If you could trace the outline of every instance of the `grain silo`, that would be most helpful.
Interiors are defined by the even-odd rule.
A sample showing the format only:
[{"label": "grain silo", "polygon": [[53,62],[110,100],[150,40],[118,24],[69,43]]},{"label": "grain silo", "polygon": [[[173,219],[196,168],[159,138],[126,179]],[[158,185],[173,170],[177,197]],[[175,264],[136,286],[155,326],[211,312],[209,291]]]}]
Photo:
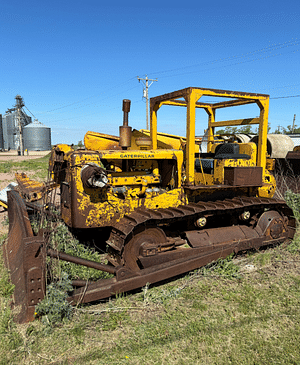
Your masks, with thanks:
[{"label": "grain silo", "polygon": [[2,151],[4,148],[3,139],[3,135],[2,120],[2,114],[0,114],[0,150]]},{"label": "grain silo", "polygon": [[18,145],[16,138],[17,132],[17,117],[16,119],[17,114],[15,112],[13,113],[8,113],[3,116],[2,121],[2,127],[3,139],[4,149],[6,150],[13,149],[13,150],[17,149]]},{"label": "grain silo", "polygon": [[26,149],[29,151],[46,151],[51,150],[51,129],[45,126],[40,122],[36,119],[30,124],[29,124],[23,128],[24,149]]},{"label": "grain silo", "polygon": [[2,118],[2,128],[3,142],[3,146],[5,150],[10,150],[8,149],[16,150],[20,148],[20,146],[24,143],[20,143],[20,127],[23,129],[27,124],[31,123],[31,118],[22,110],[22,106],[24,106],[22,97],[18,95],[16,97],[16,103],[15,107],[8,109],[6,113]]}]

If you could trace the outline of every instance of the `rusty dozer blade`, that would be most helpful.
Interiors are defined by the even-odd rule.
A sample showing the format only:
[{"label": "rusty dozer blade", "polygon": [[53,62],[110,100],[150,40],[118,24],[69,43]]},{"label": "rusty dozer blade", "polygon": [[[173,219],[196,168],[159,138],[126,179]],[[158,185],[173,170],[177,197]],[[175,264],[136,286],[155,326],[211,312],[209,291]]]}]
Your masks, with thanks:
[{"label": "rusty dozer blade", "polygon": [[29,177],[24,173],[16,173],[15,176],[16,180],[18,183],[20,193],[29,201],[35,201],[41,199],[46,189],[46,185],[43,183],[29,179]]},{"label": "rusty dozer blade", "polygon": [[293,219],[288,222],[278,212],[269,210],[261,215],[254,229],[243,225],[184,232],[190,247],[179,247],[172,250],[162,252],[155,256],[150,255],[154,251],[142,242],[136,258],[139,262],[140,269],[135,270],[125,266],[117,266],[107,265],[84,259],[46,248],[45,239],[41,236],[34,236],[24,201],[16,191],[9,191],[8,196],[8,210],[10,225],[8,239],[3,247],[5,263],[10,272],[11,281],[15,286],[13,298],[13,305],[19,308],[16,320],[21,323],[32,321],[34,317],[35,307],[45,296],[46,284],[46,257],[64,260],[111,273],[114,277],[107,279],[101,279],[95,282],[88,282],[81,280],[74,281],[73,285],[77,287],[68,297],[68,301],[73,305],[80,303],[86,303],[108,298],[119,293],[130,291],[144,286],[148,283],[154,284],[198,268],[220,258],[225,258],[230,254],[253,248],[257,249],[265,245],[282,242],[286,239],[292,237],[295,229]]},{"label": "rusty dozer blade", "polygon": [[36,181],[31,179],[23,172],[21,173],[16,173],[15,176],[16,180],[18,184],[18,189],[20,193],[24,198],[27,202],[32,202],[37,201],[43,198],[47,192],[48,192],[57,186],[58,185],[54,182],[47,183]]},{"label": "rusty dozer blade", "polygon": [[9,232],[7,241],[3,246],[5,264],[9,271],[11,280],[15,287],[13,298],[13,305],[18,308],[17,321],[21,323],[30,321],[34,319],[35,306],[45,297],[45,265],[44,242],[43,237],[34,236],[29,219],[25,204],[18,192],[12,190],[8,192],[8,204]]}]

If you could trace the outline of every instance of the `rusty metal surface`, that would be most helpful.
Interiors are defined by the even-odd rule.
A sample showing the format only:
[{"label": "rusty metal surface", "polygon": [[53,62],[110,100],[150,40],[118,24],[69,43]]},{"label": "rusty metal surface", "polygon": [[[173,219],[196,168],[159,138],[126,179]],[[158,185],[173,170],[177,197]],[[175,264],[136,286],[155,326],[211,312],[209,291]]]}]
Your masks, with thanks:
[{"label": "rusty metal surface", "polygon": [[[269,97],[269,95],[265,94],[250,93],[244,92],[227,90],[213,89],[208,89],[196,87],[190,87],[183,89],[162,95],[150,98],[150,105],[151,107],[161,102],[168,100],[180,98],[185,97],[191,92],[191,89],[196,89],[202,91],[206,91],[208,90],[216,93],[217,94],[223,94],[225,98],[226,96],[231,97],[232,95],[235,97],[251,97],[255,98],[260,97]],[[219,103],[220,105],[216,104],[216,106],[221,107],[225,103]],[[183,101],[181,101],[182,104],[186,103]],[[230,103],[233,104],[232,100]]]},{"label": "rusty metal surface", "polygon": [[261,186],[263,185],[262,172],[262,168],[260,167],[225,167],[224,170],[224,181],[226,185],[237,186]]},{"label": "rusty metal surface", "polygon": [[42,198],[43,194],[46,190],[46,185],[43,183],[32,180],[24,173],[16,173],[15,176],[16,180],[18,184],[18,188],[21,194],[25,197],[30,201],[34,201],[38,200]]},{"label": "rusty metal surface", "polygon": [[44,297],[45,293],[45,253],[43,250],[43,237],[34,237],[31,227],[25,205],[19,194],[13,190],[8,193],[8,204],[9,228],[8,240],[3,246],[5,264],[9,271],[11,280],[15,287],[13,298],[14,307],[17,307],[17,320],[21,323],[27,322],[34,319],[35,305],[39,303]]},{"label": "rusty metal surface", "polygon": [[[149,283],[153,284],[200,267],[220,258],[224,258],[231,253],[280,242],[291,236],[294,222],[286,217],[292,214],[284,202],[276,199],[250,198],[245,197],[221,201],[193,204],[176,208],[162,209],[154,211],[140,209],[126,217],[115,227],[111,235],[115,248],[111,245],[116,255],[120,255],[120,262],[114,267],[71,256],[67,254],[48,249],[47,253],[50,257],[76,263],[114,274],[113,278],[100,280],[94,283],[81,280],[74,280],[73,284],[76,288],[68,299],[72,305],[91,302],[124,292],[139,288]],[[45,243],[42,237],[35,237],[31,228],[25,204],[17,192],[11,191],[9,195],[9,210],[10,228],[8,241],[4,246],[4,252],[5,262],[10,271],[12,281],[16,287],[14,297],[14,305],[20,307],[18,318],[19,323],[34,320],[35,305],[45,296],[45,263],[46,254]],[[237,216],[246,211],[251,211],[252,217],[248,225],[243,224],[216,228],[194,229],[180,230],[179,226],[188,227],[189,223],[197,218],[205,216],[208,221],[214,216],[219,220],[224,216]],[[182,237],[174,235],[169,236],[165,231],[169,224],[173,228],[177,225]]]},{"label": "rusty metal surface", "polygon": [[105,169],[94,163],[92,164],[88,164],[84,165],[81,171],[81,176],[82,182],[85,187],[90,188],[104,187],[108,182],[107,174]]},{"label": "rusty metal surface", "polygon": [[[128,269],[124,268],[119,269],[120,273],[117,271],[117,278],[108,279],[109,281],[101,281],[91,284],[86,287],[75,290],[68,300],[73,303],[84,303],[91,302],[109,297],[110,296],[136,289],[150,283],[154,284],[175,276],[179,275],[198,268],[218,259],[226,257],[232,253],[252,248],[260,248],[264,243],[264,238],[249,239],[245,242],[238,242],[234,245],[228,245],[212,252],[202,252],[197,255],[195,251],[190,257],[185,256],[175,260],[168,261],[161,263],[155,262],[155,264],[147,268],[134,273]],[[286,240],[286,234],[281,239],[281,241]]]},{"label": "rusty metal surface", "polygon": [[231,199],[226,199],[222,201],[208,202],[201,201],[197,203],[193,203],[188,205],[182,205],[176,208],[158,209],[154,211],[149,209],[140,209],[131,214],[124,216],[113,228],[107,243],[117,252],[121,252],[124,247],[127,238],[138,226],[147,224],[146,222],[153,226],[157,226],[160,224],[166,224],[174,222],[179,223],[188,219],[192,219],[196,221],[202,214],[213,215],[239,215],[238,212],[248,208],[260,210],[266,208],[291,212],[291,211],[283,200],[266,198],[244,197],[239,197]]},{"label": "rusty metal surface", "polygon": [[163,251],[163,247],[167,240],[166,236],[163,230],[159,228],[151,228],[136,235],[135,235],[134,239],[129,242],[124,248],[123,257],[124,261],[124,265],[128,268],[134,271],[140,269],[138,263],[138,257],[144,254],[149,256],[151,255],[156,256],[158,253]]},{"label": "rusty metal surface", "polygon": [[229,242],[234,242],[252,238],[258,238],[259,234],[253,228],[246,226],[232,226],[228,227],[224,227],[216,228],[205,230],[201,230],[189,231],[185,233],[192,247],[201,247],[207,249],[211,247],[215,247],[219,244],[225,245]]},{"label": "rusty metal surface", "polygon": [[56,251],[51,249],[47,249],[47,255],[53,258],[54,258],[70,262],[92,268],[113,274],[117,273],[115,267],[108,265],[103,264],[93,261],[70,255],[63,252]]},{"label": "rusty metal surface", "polygon": [[[151,146],[148,139],[139,138],[135,143],[139,152],[127,151],[135,137],[128,123],[130,100],[123,100],[123,124],[120,129],[119,145],[123,151],[110,151],[103,147],[116,142],[115,138],[102,141],[100,135],[92,137],[90,146],[103,146],[97,151],[75,151],[70,146],[62,145],[54,149],[50,161],[50,170],[55,181],[60,183],[61,199],[61,217],[70,228],[102,228],[94,232],[96,245],[104,244],[107,251],[108,265],[72,256],[46,247],[46,239],[33,235],[25,203],[17,193],[10,192],[9,209],[10,228],[8,241],[4,247],[5,262],[11,273],[11,278],[16,287],[14,297],[14,305],[20,307],[18,319],[22,323],[33,319],[35,307],[45,295],[47,255],[54,259],[63,260],[113,274],[112,278],[90,282],[79,279],[73,280],[74,290],[68,299],[72,305],[94,301],[141,287],[149,283],[156,283],[193,270],[232,253],[282,242],[293,235],[295,227],[291,211],[282,200],[253,197],[257,195],[272,197],[273,182],[268,183],[262,172],[265,168],[265,144],[267,129],[262,127],[267,124],[268,95],[199,88],[187,88],[151,99]],[[253,167],[256,163],[255,150],[243,148],[241,154],[237,144],[225,144],[220,146],[220,155],[216,149],[215,175],[208,180],[201,179],[199,174],[195,177],[195,140],[194,133],[196,108],[205,108],[209,117],[209,144],[213,142],[214,128],[230,125],[260,124],[259,137],[260,144],[257,153],[257,167]],[[158,152],[156,112],[162,104],[188,106],[186,146],[185,151],[166,150],[166,146]],[[254,118],[216,122],[214,116],[215,109],[257,103],[260,109],[260,118]],[[29,180],[23,173],[18,177],[21,194],[32,202],[47,192],[49,186]],[[220,97],[219,102],[199,103],[201,96]],[[104,165],[112,173],[106,176]],[[146,147],[151,147],[153,151],[142,151]],[[210,144],[207,152],[214,152]]]},{"label": "rusty metal surface", "polygon": [[120,126],[119,129],[120,133],[119,146],[123,148],[124,149],[126,149],[131,146],[131,142],[132,128],[128,126],[128,116],[130,111],[130,107],[131,101],[127,99],[124,99],[123,102],[123,109],[122,107],[123,113],[123,126]]},{"label": "rusty metal surface", "polygon": [[[220,258],[224,258],[230,254],[253,248],[257,248],[274,243],[280,243],[293,235],[294,229],[294,222],[278,212],[270,210],[263,213],[256,223],[255,228],[247,226],[237,226],[218,228],[202,231],[197,230],[184,232],[192,247],[188,248],[180,247],[166,252],[157,250],[155,254],[146,256],[142,254],[144,245],[160,244],[159,239],[165,241],[165,237],[159,235],[155,230],[145,229],[143,241],[143,232],[139,233],[128,242],[133,244],[128,250],[138,262],[135,266],[131,261],[130,265],[116,268],[116,277],[108,280],[88,285],[83,289],[75,290],[69,300],[73,302],[89,302],[141,287],[149,283],[156,283],[177,275],[193,270]],[[234,209],[247,209],[251,206],[256,206],[262,213],[268,207],[276,207],[282,213],[291,212],[284,202],[273,199],[268,206],[266,199],[243,198],[225,202],[208,203],[205,209],[215,210]],[[180,216],[183,212],[177,211],[156,212],[164,220]],[[141,216],[135,215],[136,227],[147,222]],[[127,235],[132,237],[132,227],[127,227]],[[149,213],[147,218],[153,219]],[[202,203],[202,208],[206,205]]]},{"label": "rusty metal surface", "polygon": [[292,159],[294,159],[299,160],[300,158],[300,151],[289,151],[286,156],[286,158],[287,160]]}]

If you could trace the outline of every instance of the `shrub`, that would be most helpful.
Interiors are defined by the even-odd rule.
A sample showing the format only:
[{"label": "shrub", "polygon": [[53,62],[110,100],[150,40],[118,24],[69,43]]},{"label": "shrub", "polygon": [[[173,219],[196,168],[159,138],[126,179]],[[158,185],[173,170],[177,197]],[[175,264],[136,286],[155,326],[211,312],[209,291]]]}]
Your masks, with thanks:
[{"label": "shrub", "polygon": [[72,290],[73,288],[67,274],[63,272],[61,278],[57,283],[52,283],[47,286],[47,290],[45,298],[36,306],[36,317],[42,317],[42,322],[47,325],[52,325],[61,322],[65,319],[70,319],[73,311],[72,307],[66,299],[68,295],[67,292]]},{"label": "shrub", "polygon": [[300,221],[300,194],[293,193],[292,191],[287,191],[285,194],[285,199],[288,206],[293,210],[294,216],[297,221],[298,225]]}]

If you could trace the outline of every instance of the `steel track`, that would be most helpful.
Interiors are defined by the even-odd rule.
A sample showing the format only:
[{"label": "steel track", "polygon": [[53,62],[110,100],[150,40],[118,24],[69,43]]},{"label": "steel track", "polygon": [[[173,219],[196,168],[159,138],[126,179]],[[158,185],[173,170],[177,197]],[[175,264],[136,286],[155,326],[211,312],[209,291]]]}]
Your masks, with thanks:
[{"label": "steel track", "polygon": [[113,250],[116,255],[121,256],[126,243],[134,237],[134,232],[144,227],[153,227],[163,225],[169,225],[173,223],[196,219],[202,216],[223,216],[228,215],[237,217],[241,212],[249,210],[253,212],[257,211],[272,210],[278,211],[282,216],[291,217],[292,215],[291,209],[286,205],[285,201],[277,199],[250,197],[234,197],[236,198],[216,201],[214,202],[205,202],[201,201],[197,203],[191,203],[187,205],[182,205],[176,208],[170,208],[153,210],[142,208],[136,209],[133,213],[126,215],[113,227],[107,243]]}]

